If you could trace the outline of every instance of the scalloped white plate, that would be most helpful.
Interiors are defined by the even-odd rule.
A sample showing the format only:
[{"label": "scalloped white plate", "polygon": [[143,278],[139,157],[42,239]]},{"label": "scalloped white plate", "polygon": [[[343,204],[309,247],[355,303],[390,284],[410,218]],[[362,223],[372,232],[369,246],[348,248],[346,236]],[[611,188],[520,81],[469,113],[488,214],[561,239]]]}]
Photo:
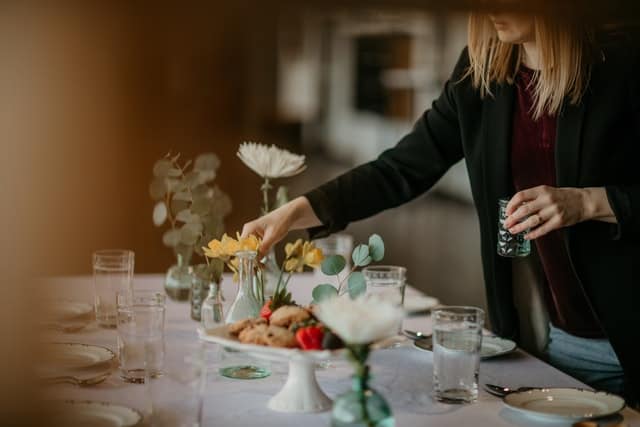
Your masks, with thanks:
[{"label": "scalloped white plate", "polygon": [[89,426],[112,427],[133,427],[142,424],[143,416],[139,411],[129,407],[106,402],[65,400],[53,402],[54,419],[61,422],[69,426]]},{"label": "scalloped white plate", "polygon": [[94,367],[97,365],[105,364],[114,361],[116,357],[115,353],[109,349],[101,346],[78,343],[50,343],[46,345],[46,357],[45,364],[52,369],[64,370],[75,369],[82,369]]},{"label": "scalloped white plate", "polygon": [[503,398],[504,403],[512,409],[530,415],[547,419],[575,421],[609,416],[622,410],[625,406],[624,399],[616,395],[604,392],[597,392],[588,390],[571,388],[549,388],[547,389],[536,389],[527,391],[510,393]]}]

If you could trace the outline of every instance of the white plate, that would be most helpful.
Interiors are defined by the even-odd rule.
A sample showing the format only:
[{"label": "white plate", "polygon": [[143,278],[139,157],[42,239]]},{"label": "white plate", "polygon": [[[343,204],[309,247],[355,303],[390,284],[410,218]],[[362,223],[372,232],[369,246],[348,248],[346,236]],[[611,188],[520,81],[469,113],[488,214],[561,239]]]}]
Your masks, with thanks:
[{"label": "white plate", "polygon": [[341,357],[344,353],[344,350],[303,350],[296,348],[289,348],[271,347],[253,344],[248,344],[240,342],[236,337],[229,334],[228,329],[229,325],[225,325],[208,331],[198,327],[198,333],[201,340],[220,344],[231,349],[237,350],[258,355],[264,358],[274,360],[288,360],[292,358],[304,359],[318,361],[328,360]]},{"label": "white plate", "polygon": [[45,302],[45,309],[52,320],[61,321],[73,320],[79,318],[92,315],[94,309],[93,305],[85,302],[76,301],[59,299],[53,299]]},{"label": "white plate", "polygon": [[60,370],[81,369],[94,367],[97,365],[105,364],[114,360],[116,356],[114,352],[105,347],[78,343],[48,343],[45,352],[46,359],[44,363],[50,368]]},{"label": "white plate", "polygon": [[[483,336],[480,355],[481,359],[488,359],[508,354],[516,349],[516,345],[513,341],[498,337],[488,336]],[[414,341],[415,346],[421,350],[432,351],[432,337]]]},{"label": "white plate", "polygon": [[587,390],[568,388],[551,388],[549,389],[540,389],[511,393],[504,397],[504,403],[510,408],[533,416],[556,420],[560,419],[574,421],[609,416],[622,410],[626,404],[621,397],[604,392],[596,392]]},{"label": "white plate", "polygon": [[142,414],[136,410],[125,406],[113,404],[107,402],[81,401],[68,400],[52,402],[53,417],[59,425],[78,426],[121,427],[131,427],[140,425],[143,419]]}]

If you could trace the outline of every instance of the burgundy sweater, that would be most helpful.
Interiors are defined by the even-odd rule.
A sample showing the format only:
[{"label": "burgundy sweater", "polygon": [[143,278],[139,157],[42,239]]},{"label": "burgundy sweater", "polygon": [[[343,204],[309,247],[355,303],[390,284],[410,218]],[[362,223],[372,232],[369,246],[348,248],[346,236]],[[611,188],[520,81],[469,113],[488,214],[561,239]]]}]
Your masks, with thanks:
[{"label": "burgundy sweater", "polygon": [[[516,191],[541,185],[556,186],[555,153],[556,127],[556,116],[545,115],[536,121],[532,120],[533,88],[530,84],[533,74],[532,70],[522,67],[516,78],[517,97],[514,110],[513,125],[513,135],[511,151],[511,165],[514,184]],[[559,230],[555,230],[535,240],[536,247],[546,278],[544,292],[551,323],[555,326],[571,334],[583,337],[596,338],[604,335],[575,274]]]}]

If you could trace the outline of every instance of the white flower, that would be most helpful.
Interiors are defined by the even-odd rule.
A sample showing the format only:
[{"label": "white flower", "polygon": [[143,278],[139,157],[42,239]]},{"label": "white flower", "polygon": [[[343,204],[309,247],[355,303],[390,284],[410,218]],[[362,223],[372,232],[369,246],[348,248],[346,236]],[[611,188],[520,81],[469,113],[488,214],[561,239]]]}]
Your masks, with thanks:
[{"label": "white flower", "polygon": [[402,308],[376,296],[355,298],[341,297],[328,298],[315,307],[314,313],[318,319],[342,339],[347,345],[368,344],[396,335],[404,314]]},{"label": "white flower", "polygon": [[251,169],[263,178],[273,179],[289,177],[299,174],[306,169],[305,160],[305,156],[294,154],[286,150],[278,148],[274,145],[269,146],[262,144],[251,142],[246,142],[241,144],[237,153],[238,157]]}]

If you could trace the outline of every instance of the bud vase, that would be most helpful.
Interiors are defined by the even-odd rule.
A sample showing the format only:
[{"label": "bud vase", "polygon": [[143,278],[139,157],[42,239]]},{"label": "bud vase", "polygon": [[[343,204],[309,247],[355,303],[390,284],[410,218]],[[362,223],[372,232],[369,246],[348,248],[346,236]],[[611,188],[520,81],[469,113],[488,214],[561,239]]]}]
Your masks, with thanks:
[{"label": "bud vase", "polygon": [[[255,294],[261,295],[263,291],[256,288],[256,283],[254,266],[257,253],[254,251],[243,251],[235,253],[238,260],[238,274],[239,278],[238,291],[235,299],[228,312],[225,322],[228,324],[244,319],[258,317],[262,305]],[[268,363],[261,363],[250,355],[232,351],[226,351],[223,354],[223,359],[234,361],[232,365],[220,369],[220,374],[225,377],[237,379],[258,379],[268,377],[271,373]]]},{"label": "bud vase", "polygon": [[357,426],[368,427],[394,427],[395,423],[390,406],[383,396],[368,386],[369,379],[368,367],[365,367],[365,375],[354,375],[352,382],[352,390],[337,397],[333,404],[331,423],[331,427],[353,427]]},{"label": "bud vase", "polygon": [[209,295],[212,287],[214,288],[214,295],[219,298],[219,290],[220,284],[215,281],[208,264],[198,264],[192,268],[192,277],[190,297],[191,317],[193,320],[200,321],[201,319],[202,304]]},{"label": "bud vase", "polygon": [[176,263],[168,269],[165,279],[165,293],[172,299],[178,301],[185,301],[189,300],[192,278],[192,269],[189,265],[192,253],[191,248],[182,250],[176,249]]},{"label": "bud vase", "polygon": [[233,323],[240,320],[252,317],[258,317],[262,305],[256,295],[254,268],[257,253],[254,251],[242,251],[235,254],[238,260],[238,278],[239,276],[238,290],[234,301],[229,309],[226,319],[226,323]]}]

